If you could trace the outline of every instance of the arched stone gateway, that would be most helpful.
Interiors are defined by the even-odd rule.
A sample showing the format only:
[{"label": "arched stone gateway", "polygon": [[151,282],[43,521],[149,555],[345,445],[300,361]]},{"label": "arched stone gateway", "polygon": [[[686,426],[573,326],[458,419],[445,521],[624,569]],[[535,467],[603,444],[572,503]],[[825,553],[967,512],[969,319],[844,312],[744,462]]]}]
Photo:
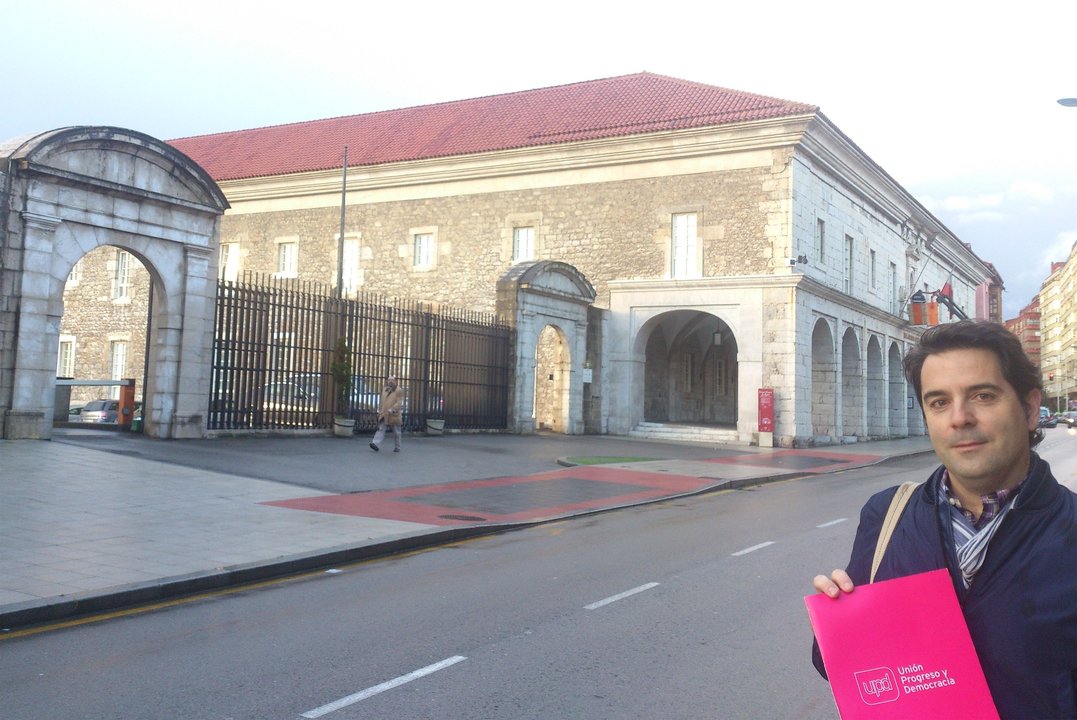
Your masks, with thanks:
[{"label": "arched stone gateway", "polygon": [[686,310],[675,310],[655,316],[645,323],[637,336],[637,344],[642,344],[644,357],[643,418],[645,422],[676,423],[725,426],[735,431],[738,418],[738,344],[733,330],[719,317],[705,312]]},{"label": "arched stone gateway", "polygon": [[588,280],[571,265],[554,261],[533,261],[514,265],[498,282],[498,313],[515,324],[516,332],[516,374],[511,404],[513,429],[520,433],[532,433],[541,427],[569,434],[582,434],[585,430],[585,406],[589,406],[593,385],[598,382],[588,359],[588,336],[589,310],[595,298],[595,290]]},{"label": "arched stone gateway", "polygon": [[213,331],[214,298],[220,217],[229,205],[217,185],[198,165],[169,145],[140,133],[113,127],[71,127],[0,143],[0,244],[5,260],[0,270],[4,301],[0,308],[0,438],[47,438],[51,436],[58,338],[65,282],[73,266],[82,256],[100,246],[109,245],[129,251],[143,263],[151,276],[152,296],[143,420],[146,434],[163,438],[201,437],[204,431]]}]

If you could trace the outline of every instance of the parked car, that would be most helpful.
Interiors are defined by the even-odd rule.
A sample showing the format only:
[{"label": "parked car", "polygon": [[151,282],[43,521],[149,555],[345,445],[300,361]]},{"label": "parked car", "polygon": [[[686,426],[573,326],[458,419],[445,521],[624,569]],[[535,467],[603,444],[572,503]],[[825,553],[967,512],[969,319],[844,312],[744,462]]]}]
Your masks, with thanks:
[{"label": "parked car", "polygon": [[1062,424],[1068,428],[1072,428],[1077,427],[1077,411],[1068,411],[1060,414],[1057,419],[1060,424]]},{"label": "parked car", "polygon": [[[75,421],[87,423],[105,424],[109,423],[114,424],[118,422],[119,400],[105,398],[93,400],[85,404],[77,416],[70,416]],[[133,416],[141,416],[141,401],[135,401]]]}]

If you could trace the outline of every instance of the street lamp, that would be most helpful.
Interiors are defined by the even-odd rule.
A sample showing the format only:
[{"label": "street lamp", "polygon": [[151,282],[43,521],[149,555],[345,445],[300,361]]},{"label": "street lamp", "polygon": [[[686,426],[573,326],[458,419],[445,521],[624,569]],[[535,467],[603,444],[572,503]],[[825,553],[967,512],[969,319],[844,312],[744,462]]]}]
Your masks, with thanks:
[{"label": "street lamp", "polygon": [[1065,107],[1077,107],[1077,98],[1070,97],[1072,98],[1062,98],[1057,101],[1059,104]]}]

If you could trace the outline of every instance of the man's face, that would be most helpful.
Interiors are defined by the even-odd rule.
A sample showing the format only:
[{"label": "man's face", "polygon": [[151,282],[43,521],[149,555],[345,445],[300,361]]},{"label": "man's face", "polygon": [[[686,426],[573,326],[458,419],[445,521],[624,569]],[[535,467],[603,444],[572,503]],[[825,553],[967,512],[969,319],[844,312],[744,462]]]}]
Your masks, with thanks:
[{"label": "man's face", "polygon": [[997,356],[987,349],[958,349],[928,356],[921,371],[922,403],[932,446],[953,480],[969,491],[981,495],[1015,485],[1025,477],[1030,459],[1029,432],[1037,427],[1040,392],[1033,389],[1026,398],[1019,398],[1015,390],[1003,377]]},{"label": "man's face", "polygon": [[396,379],[393,377],[389,377],[388,379],[387,377],[386,385],[391,389],[395,389],[396,385]]}]

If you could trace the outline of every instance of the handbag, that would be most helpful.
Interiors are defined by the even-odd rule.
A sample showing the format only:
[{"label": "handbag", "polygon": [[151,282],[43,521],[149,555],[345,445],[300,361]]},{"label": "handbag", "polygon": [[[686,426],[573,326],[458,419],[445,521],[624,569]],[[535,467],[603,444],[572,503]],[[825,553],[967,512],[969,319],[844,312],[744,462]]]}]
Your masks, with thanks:
[{"label": "handbag", "polygon": [[899,486],[890,504],[882,524],[873,559],[869,582],[873,582],[894,530],[914,490],[920,483],[913,481],[908,481]]}]

